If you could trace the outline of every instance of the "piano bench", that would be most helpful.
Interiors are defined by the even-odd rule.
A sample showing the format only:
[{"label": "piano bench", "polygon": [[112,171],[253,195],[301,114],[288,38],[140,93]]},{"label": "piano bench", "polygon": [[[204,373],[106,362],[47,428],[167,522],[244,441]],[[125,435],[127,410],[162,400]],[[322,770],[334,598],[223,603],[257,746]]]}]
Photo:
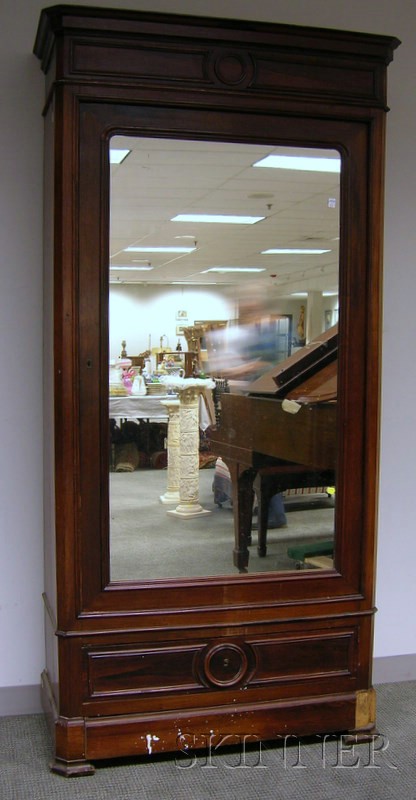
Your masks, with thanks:
[{"label": "piano bench", "polygon": [[333,555],[334,544],[332,540],[326,540],[326,541],[306,543],[301,545],[288,547],[287,552],[288,557],[293,559],[298,563],[299,567],[303,566],[305,560],[309,557],[318,556]]}]

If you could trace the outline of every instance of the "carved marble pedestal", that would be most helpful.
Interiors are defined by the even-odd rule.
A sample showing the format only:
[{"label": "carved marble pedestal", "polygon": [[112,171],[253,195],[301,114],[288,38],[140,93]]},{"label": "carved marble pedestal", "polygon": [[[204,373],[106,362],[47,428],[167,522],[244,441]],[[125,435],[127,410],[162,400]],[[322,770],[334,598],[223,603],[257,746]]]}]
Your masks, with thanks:
[{"label": "carved marble pedestal", "polygon": [[214,382],[208,379],[182,379],[178,378],[171,385],[179,396],[179,423],[180,431],[179,462],[179,503],[175,509],[167,513],[186,518],[212,513],[202,507],[199,501],[199,399],[204,390],[214,388]]},{"label": "carved marble pedestal", "polygon": [[168,414],[167,453],[167,488],[165,493],[160,496],[160,501],[165,504],[177,504],[180,500],[179,488],[180,480],[180,415],[179,411],[180,405],[180,401],[176,398],[168,398],[160,401],[162,405],[166,407]]}]

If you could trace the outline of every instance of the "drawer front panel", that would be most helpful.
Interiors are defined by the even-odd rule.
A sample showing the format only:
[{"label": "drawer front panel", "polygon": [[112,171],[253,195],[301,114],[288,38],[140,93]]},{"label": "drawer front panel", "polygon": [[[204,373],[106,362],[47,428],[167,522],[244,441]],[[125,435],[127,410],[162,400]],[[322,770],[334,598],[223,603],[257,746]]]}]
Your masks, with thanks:
[{"label": "drawer front panel", "polygon": [[253,643],[257,656],[257,670],[252,682],[268,682],[278,680],[310,679],[338,674],[352,674],[354,670],[355,636],[353,631],[338,633],[333,633],[326,635],[314,635],[294,638],[270,640]]},{"label": "drawer front panel", "polygon": [[276,635],[263,639],[254,638],[246,640],[227,638],[206,642],[161,645],[91,648],[86,648],[87,694],[90,700],[108,697],[137,694],[143,697],[157,693],[174,695],[180,693],[195,694],[239,688],[257,689],[263,685],[284,684],[308,681],[312,683],[342,677],[355,679],[357,660],[357,630],[344,630],[329,632],[316,631],[301,635]]},{"label": "drawer front panel", "polygon": [[88,679],[90,695],[94,696],[106,694],[138,692],[142,693],[166,691],[181,691],[195,689],[200,685],[193,675],[193,665],[195,656],[201,649],[203,645],[191,645],[193,646],[173,647],[134,648],[92,651],[88,652]]}]

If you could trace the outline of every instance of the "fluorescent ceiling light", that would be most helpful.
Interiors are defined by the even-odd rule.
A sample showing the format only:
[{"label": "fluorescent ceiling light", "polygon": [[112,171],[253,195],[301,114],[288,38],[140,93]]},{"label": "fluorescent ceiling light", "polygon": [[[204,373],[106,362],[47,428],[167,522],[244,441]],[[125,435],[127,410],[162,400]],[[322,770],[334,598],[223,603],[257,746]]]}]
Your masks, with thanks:
[{"label": "fluorescent ceiling light", "polygon": [[151,266],[123,266],[111,265],[109,270],[122,271],[148,271],[153,269],[153,267]]},{"label": "fluorescent ceiling light", "polygon": [[340,158],[292,156],[270,155],[253,164],[253,167],[261,167],[307,171],[339,173],[341,168],[341,162]]},{"label": "fluorescent ceiling light", "polygon": [[332,252],[328,249],[279,249],[269,249],[261,252],[261,254],[267,254],[271,255],[278,254],[297,254],[320,255],[325,253]]},{"label": "fluorescent ceiling light", "polygon": [[127,156],[131,151],[127,149],[110,149],[110,164],[120,164]]},{"label": "fluorescent ceiling light", "polygon": [[262,216],[228,215],[214,214],[180,214],[171,219],[171,221],[184,222],[220,223],[221,224],[254,224],[266,218]]},{"label": "fluorescent ceiling light", "polygon": [[265,268],[251,267],[213,267],[203,271],[201,274],[210,273],[208,272],[223,273],[256,273],[260,272],[265,271]]},{"label": "fluorescent ceiling light", "polygon": [[290,294],[292,295],[290,296],[295,297],[299,297],[303,298],[304,297],[308,297],[308,293],[306,292],[295,292]]},{"label": "fluorescent ceiling light", "polygon": [[197,248],[193,247],[167,246],[159,247],[148,247],[134,246],[130,246],[125,248],[124,252],[132,252],[155,253],[188,253],[192,252]]},{"label": "fluorescent ceiling light", "polygon": [[323,291],[322,294],[322,296],[327,297],[338,296],[338,291]]}]

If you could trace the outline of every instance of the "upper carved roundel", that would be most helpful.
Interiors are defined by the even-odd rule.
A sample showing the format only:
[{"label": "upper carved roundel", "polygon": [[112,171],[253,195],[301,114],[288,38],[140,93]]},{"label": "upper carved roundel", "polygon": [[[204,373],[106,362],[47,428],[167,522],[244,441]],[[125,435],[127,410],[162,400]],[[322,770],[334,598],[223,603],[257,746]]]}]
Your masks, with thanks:
[{"label": "upper carved roundel", "polygon": [[220,50],[216,50],[211,54],[210,61],[210,67],[211,77],[217,82],[230,86],[242,88],[246,88],[252,81],[254,76],[254,66],[251,57],[247,53],[240,51]]}]

